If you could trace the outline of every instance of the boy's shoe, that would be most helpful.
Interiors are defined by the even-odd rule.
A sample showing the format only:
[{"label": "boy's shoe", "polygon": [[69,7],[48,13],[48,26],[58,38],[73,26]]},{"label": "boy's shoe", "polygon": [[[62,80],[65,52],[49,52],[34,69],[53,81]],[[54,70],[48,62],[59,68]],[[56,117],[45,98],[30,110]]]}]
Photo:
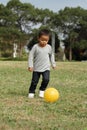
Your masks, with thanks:
[{"label": "boy's shoe", "polygon": [[44,96],[44,91],[41,91],[40,89],[39,93],[39,97],[43,98]]},{"label": "boy's shoe", "polygon": [[28,96],[28,98],[34,98],[34,93],[29,93]]}]

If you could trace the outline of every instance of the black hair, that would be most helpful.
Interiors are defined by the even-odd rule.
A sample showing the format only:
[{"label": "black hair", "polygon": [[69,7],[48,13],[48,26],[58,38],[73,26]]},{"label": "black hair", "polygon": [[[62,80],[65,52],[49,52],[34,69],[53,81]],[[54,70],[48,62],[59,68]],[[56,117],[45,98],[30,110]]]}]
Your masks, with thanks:
[{"label": "black hair", "polygon": [[40,30],[38,35],[39,39],[42,35],[46,35],[50,37],[50,31],[46,29],[42,29],[43,30]]}]

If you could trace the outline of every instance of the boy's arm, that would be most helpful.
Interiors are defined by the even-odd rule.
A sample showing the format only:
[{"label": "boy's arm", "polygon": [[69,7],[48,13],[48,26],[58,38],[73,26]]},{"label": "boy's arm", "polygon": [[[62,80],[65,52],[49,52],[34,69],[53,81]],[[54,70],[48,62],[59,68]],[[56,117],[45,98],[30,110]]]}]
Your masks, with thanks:
[{"label": "boy's arm", "polygon": [[33,47],[29,53],[28,64],[28,69],[29,71],[33,71],[33,61],[35,49],[35,47]]},{"label": "boy's arm", "polygon": [[56,68],[56,65],[54,53],[53,52],[51,47],[51,50],[50,59],[52,67],[52,68]]}]

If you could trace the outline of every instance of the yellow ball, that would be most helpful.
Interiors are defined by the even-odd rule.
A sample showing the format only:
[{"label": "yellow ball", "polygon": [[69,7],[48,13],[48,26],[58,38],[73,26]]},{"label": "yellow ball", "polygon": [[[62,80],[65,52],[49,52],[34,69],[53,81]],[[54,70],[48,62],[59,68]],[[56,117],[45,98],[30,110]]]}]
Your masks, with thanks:
[{"label": "yellow ball", "polygon": [[44,97],[45,101],[50,102],[54,102],[58,100],[59,98],[59,93],[57,89],[50,87],[52,88],[47,88],[44,93]]}]

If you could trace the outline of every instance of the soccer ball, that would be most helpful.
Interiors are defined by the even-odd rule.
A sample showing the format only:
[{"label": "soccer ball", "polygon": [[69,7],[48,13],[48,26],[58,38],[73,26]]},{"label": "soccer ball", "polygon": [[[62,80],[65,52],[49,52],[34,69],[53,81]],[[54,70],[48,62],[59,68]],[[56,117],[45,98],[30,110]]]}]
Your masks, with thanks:
[{"label": "soccer ball", "polygon": [[44,100],[47,102],[54,102],[58,100],[59,98],[59,93],[57,89],[50,87],[51,88],[47,88],[44,93]]}]

